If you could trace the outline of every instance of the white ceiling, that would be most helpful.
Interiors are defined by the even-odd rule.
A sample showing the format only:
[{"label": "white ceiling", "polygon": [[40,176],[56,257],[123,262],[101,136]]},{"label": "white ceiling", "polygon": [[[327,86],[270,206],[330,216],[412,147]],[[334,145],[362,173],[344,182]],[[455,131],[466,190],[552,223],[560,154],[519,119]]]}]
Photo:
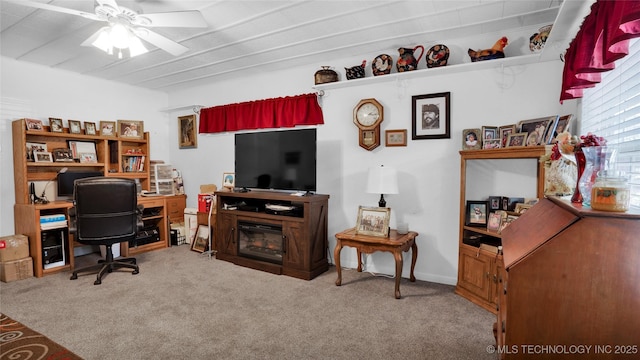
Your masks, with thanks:
[{"label": "white ceiling", "polygon": [[[508,55],[522,55],[528,52],[528,37],[543,25],[554,24],[546,49],[556,59],[568,46],[592,0],[512,0],[504,1],[486,0],[464,1],[453,0],[365,1],[326,1],[217,0],[211,1],[150,0],[117,0],[118,4],[142,13],[168,12],[182,10],[199,10],[209,24],[209,28],[153,28],[159,33],[188,47],[189,51],[176,57],[145,43],[150,52],[134,58],[120,60],[95,48],[79,45],[105,24],[74,15],[29,7],[0,0],[1,20],[0,46],[1,56],[165,92],[209,82],[305,65],[331,65],[337,70],[358,64],[361,60],[351,64],[336,64],[334,59],[356,58],[368,59],[367,67],[376,55],[386,53],[396,58],[398,48],[424,45],[426,49],[440,42],[452,49],[450,63],[469,62],[466,49],[490,48],[497,39],[504,35],[509,37]],[[94,13],[94,0],[36,0],[43,3]],[[426,68],[423,57],[418,68]],[[310,85],[313,85],[313,74],[309,74]]]}]

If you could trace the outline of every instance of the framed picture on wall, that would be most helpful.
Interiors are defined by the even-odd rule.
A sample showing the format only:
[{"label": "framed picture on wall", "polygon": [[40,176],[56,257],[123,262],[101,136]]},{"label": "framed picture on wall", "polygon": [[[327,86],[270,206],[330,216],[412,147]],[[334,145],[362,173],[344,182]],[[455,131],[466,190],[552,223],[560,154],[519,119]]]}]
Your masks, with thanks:
[{"label": "framed picture on wall", "polygon": [[398,146],[407,146],[407,132],[406,128],[401,130],[385,130],[385,146],[389,147]]},{"label": "framed picture on wall", "polygon": [[418,95],[412,96],[412,140],[425,139],[433,139],[450,138],[450,92],[439,93],[423,95]]},{"label": "framed picture on wall", "polygon": [[178,125],[179,147],[180,149],[191,148],[197,148],[197,132],[196,115],[189,115],[185,116],[178,117]]}]

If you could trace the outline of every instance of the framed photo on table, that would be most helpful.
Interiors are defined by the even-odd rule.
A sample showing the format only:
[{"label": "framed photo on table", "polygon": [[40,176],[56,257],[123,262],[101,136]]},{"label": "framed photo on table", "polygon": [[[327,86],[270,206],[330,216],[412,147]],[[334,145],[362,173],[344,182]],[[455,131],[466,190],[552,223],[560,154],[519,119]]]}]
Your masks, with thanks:
[{"label": "framed photo on table", "polygon": [[68,120],[69,126],[69,133],[74,134],[81,134],[81,122],[77,120]]},{"label": "framed photo on table", "polygon": [[96,154],[96,148],[94,142],[74,141],[68,141],[69,147],[72,153],[74,159],[80,159],[79,154],[84,153],[91,153]]},{"label": "framed photo on table", "polygon": [[553,124],[557,118],[557,116],[550,116],[552,117],[541,118],[529,120],[521,121],[517,124],[521,133],[527,133],[526,146],[530,146],[545,145],[545,136],[549,127],[549,124]]},{"label": "framed photo on table", "polygon": [[199,225],[197,231],[195,238],[191,245],[191,250],[202,253],[207,251],[208,247],[209,237],[209,229],[207,225]]},{"label": "framed photo on table", "polygon": [[118,120],[117,124],[118,124],[118,137],[129,138],[142,139],[144,136],[143,121],[128,120]]},{"label": "framed photo on table", "polygon": [[84,122],[85,128],[85,134],[88,135],[96,135],[96,124],[93,122]]},{"label": "framed photo on table", "polygon": [[480,136],[482,129],[476,128],[474,129],[467,129],[463,130],[462,139],[462,150],[468,150],[481,149],[482,143]]},{"label": "framed photo on table", "polygon": [[63,132],[63,123],[62,119],[58,118],[49,118],[50,131],[52,132],[61,133]]},{"label": "framed photo on table", "polygon": [[425,139],[433,139],[450,138],[450,92],[439,93],[423,95],[418,95],[412,96],[412,140]]},{"label": "framed photo on table", "polygon": [[47,144],[45,143],[30,142],[26,142],[26,155],[27,161],[35,161],[34,153],[39,152],[46,152],[47,150]]},{"label": "framed photo on table", "polygon": [[25,121],[26,126],[27,130],[43,131],[44,127],[42,121],[37,119],[30,119],[26,118]]},{"label": "framed photo on table", "polygon": [[53,157],[55,162],[74,162],[73,155],[70,149],[66,148],[58,148],[52,150]]},{"label": "framed photo on table", "polygon": [[517,125],[513,124],[512,125],[500,126],[498,129],[498,133],[501,140],[501,147],[505,148],[507,145],[508,134],[516,133],[516,126]]},{"label": "framed photo on table", "polygon": [[178,117],[178,125],[179,147],[180,149],[189,148],[197,148],[197,132],[196,115],[189,115],[185,116]]},{"label": "framed photo on table", "polygon": [[225,173],[223,173],[223,187],[226,188],[233,189],[235,186],[235,173],[227,172]]},{"label": "framed photo on table", "polygon": [[100,121],[100,134],[101,136],[112,137],[116,137],[117,133],[116,132],[116,122],[114,121]]},{"label": "framed photo on table", "polygon": [[366,235],[382,237],[389,237],[389,230],[390,208],[374,207],[367,207],[359,206],[357,221],[355,230],[357,235]]},{"label": "framed photo on table", "polygon": [[518,147],[525,146],[527,137],[528,134],[524,132],[520,133],[513,133],[508,135],[506,147]]},{"label": "framed photo on table", "polygon": [[489,209],[487,201],[466,201],[466,208],[465,225],[468,226],[487,227],[488,212],[489,214],[488,208]]},{"label": "framed photo on table", "polygon": [[49,152],[44,152],[40,151],[42,152],[34,152],[34,156],[35,162],[53,162],[53,158],[51,153]]}]

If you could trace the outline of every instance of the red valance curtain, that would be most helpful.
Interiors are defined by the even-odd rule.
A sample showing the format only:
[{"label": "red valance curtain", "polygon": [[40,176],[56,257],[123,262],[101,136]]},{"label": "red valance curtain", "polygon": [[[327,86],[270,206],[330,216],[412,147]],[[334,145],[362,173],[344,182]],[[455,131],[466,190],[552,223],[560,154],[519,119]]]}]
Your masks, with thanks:
[{"label": "red valance curtain", "polygon": [[560,97],[560,101],[582,97],[584,88],[594,87],[601,79],[601,73],[615,68],[615,61],[627,55],[628,51],[629,39],[640,36],[640,1],[634,0],[598,0],[591,6],[591,12],[585,19],[565,55],[565,59],[562,88]]},{"label": "red valance curtain", "polygon": [[322,110],[318,103],[316,94],[305,94],[289,97],[269,99],[225,105],[201,109],[200,116],[199,133],[212,133],[256,129],[270,128],[293,127],[297,125],[315,125],[324,124]]}]

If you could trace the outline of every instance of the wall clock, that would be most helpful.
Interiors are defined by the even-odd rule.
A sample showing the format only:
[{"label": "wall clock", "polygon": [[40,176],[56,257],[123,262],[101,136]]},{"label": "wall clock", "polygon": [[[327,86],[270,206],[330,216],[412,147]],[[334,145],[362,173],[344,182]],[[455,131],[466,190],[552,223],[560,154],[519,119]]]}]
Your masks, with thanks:
[{"label": "wall clock", "polygon": [[373,150],[380,145],[380,125],[383,120],[383,107],[376,99],[371,98],[362,100],[354,107],[353,114],[354,122],[359,130],[359,146],[369,151]]}]

